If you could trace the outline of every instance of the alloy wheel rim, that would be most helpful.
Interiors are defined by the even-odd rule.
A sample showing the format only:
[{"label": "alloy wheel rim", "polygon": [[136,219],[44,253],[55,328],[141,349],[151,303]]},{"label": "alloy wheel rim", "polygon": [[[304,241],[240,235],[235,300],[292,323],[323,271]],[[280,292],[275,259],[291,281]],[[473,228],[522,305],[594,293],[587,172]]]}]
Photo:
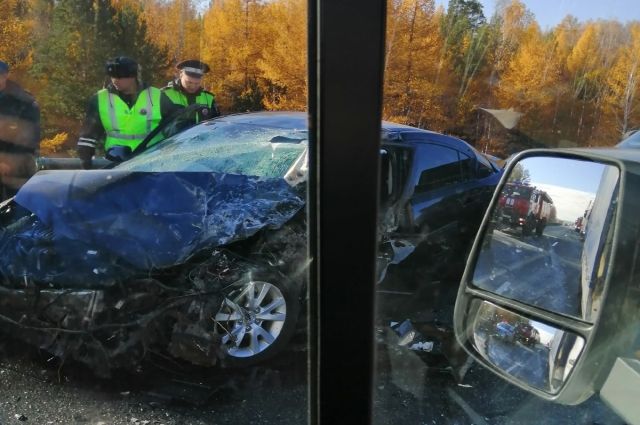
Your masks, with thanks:
[{"label": "alloy wheel rim", "polygon": [[273,284],[261,281],[251,281],[235,289],[225,297],[222,307],[216,315],[215,320],[222,329],[222,346],[230,357],[247,358],[261,353],[270,347],[276,340],[282,331],[286,318],[286,301],[281,291]]}]

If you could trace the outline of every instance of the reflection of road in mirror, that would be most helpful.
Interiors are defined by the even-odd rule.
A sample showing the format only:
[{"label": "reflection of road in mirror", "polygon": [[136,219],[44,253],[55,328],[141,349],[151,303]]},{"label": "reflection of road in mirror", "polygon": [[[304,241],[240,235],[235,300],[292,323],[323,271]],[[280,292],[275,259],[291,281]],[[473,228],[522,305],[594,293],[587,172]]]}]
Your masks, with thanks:
[{"label": "reflection of road in mirror", "polygon": [[543,156],[524,157],[512,166],[491,215],[491,220],[487,228],[474,272],[472,283],[478,287],[517,301],[558,313],[572,316],[584,320],[591,320],[592,313],[597,310],[597,303],[593,305],[593,298],[600,290],[594,287],[603,281],[595,279],[595,265],[602,250],[603,232],[609,225],[613,212],[609,207],[620,174],[615,167],[576,158],[558,158]]},{"label": "reflection of road in mirror", "polygon": [[502,296],[517,300],[527,304],[564,314],[580,317],[580,299],[581,287],[580,258],[582,250],[582,243],[578,235],[567,226],[555,225],[547,225],[542,236],[531,236],[521,237],[508,229],[498,227],[485,235],[474,273],[473,280],[474,285]]},{"label": "reflection of road in mirror", "polygon": [[479,305],[472,322],[473,344],[479,355],[498,369],[529,386],[537,388],[551,394],[555,394],[563,387],[584,347],[584,339],[578,335],[538,321],[532,320],[514,311],[493,304],[483,300]]},{"label": "reflection of road in mirror", "polygon": [[539,389],[548,390],[549,386],[548,380],[549,362],[549,349],[542,344],[536,343],[529,347],[516,340],[512,340],[497,334],[491,333],[476,332],[474,337],[476,344],[480,351],[481,355],[502,370],[516,378]]}]

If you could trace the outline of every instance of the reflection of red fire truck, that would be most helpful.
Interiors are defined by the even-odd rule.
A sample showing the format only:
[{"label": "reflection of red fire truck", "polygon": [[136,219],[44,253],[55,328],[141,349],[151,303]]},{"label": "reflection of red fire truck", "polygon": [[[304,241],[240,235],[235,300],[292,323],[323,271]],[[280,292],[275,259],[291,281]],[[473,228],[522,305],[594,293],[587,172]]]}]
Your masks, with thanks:
[{"label": "reflection of red fire truck", "polygon": [[529,236],[534,230],[538,236],[541,236],[547,223],[555,219],[556,214],[555,207],[551,198],[548,193],[535,187],[524,184],[512,183],[507,183],[503,189],[499,201],[499,208],[498,213],[502,222],[514,228],[519,226],[522,230],[522,236]]}]

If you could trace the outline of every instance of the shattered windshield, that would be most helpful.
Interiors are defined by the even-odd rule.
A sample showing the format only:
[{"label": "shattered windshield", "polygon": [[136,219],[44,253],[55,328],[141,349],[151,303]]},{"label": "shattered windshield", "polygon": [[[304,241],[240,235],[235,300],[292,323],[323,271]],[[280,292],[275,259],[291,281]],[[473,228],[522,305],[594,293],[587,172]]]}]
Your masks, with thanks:
[{"label": "shattered windshield", "polygon": [[115,169],[144,172],[170,172],[189,171],[227,173],[272,178],[283,177],[299,157],[305,153],[307,132],[265,127],[249,124],[220,121],[208,122],[171,137],[130,160],[118,165]]}]

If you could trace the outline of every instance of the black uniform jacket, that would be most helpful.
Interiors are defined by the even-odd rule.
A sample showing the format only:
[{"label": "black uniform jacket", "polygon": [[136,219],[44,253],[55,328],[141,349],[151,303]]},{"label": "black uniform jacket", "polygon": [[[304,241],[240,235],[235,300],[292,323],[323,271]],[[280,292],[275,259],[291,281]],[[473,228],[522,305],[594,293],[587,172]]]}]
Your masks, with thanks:
[{"label": "black uniform jacket", "polygon": [[20,152],[35,153],[39,150],[40,132],[40,110],[34,98],[17,84],[8,80],[4,90],[0,91],[0,151],[7,152]]},{"label": "black uniform jacket", "polygon": [[40,110],[34,98],[17,84],[8,80],[5,89],[0,92],[0,201],[13,196],[17,191],[35,172],[35,156],[39,154],[40,134]]},{"label": "black uniform jacket", "polygon": [[168,89],[174,89],[180,92],[184,95],[187,100],[187,106],[192,105],[196,103],[196,98],[203,92],[211,95],[214,99],[212,104],[210,108],[198,114],[198,121],[201,121],[219,116],[221,115],[215,100],[215,95],[212,93],[203,89],[202,88],[195,93],[189,93],[185,91],[181,84],[179,78],[168,83],[162,90],[164,91]]}]

